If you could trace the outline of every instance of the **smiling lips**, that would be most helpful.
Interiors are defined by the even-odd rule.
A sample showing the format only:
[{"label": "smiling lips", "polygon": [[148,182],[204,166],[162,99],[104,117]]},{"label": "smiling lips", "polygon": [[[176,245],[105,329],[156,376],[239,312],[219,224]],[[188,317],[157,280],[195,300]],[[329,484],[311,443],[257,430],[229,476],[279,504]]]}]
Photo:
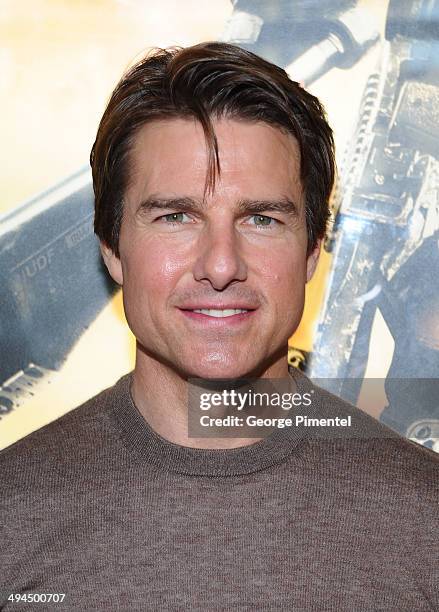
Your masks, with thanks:
[{"label": "smiling lips", "polygon": [[193,312],[207,315],[211,317],[220,318],[229,317],[234,315],[244,313],[249,311],[245,309],[194,309]]},{"label": "smiling lips", "polygon": [[254,308],[224,307],[217,307],[215,308],[181,308],[180,310],[185,314],[194,318],[211,319],[222,319],[229,318],[240,319],[251,313],[255,310]]}]

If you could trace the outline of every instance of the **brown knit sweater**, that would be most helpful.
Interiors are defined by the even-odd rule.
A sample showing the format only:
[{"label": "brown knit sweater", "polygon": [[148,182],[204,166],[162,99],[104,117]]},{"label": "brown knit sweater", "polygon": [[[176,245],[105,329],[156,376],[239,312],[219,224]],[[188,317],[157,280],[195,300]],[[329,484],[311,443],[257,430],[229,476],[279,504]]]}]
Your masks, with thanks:
[{"label": "brown knit sweater", "polygon": [[[392,434],[378,422],[314,386],[316,408],[322,415],[351,413],[358,426],[359,436],[332,437],[305,436],[294,428],[277,429],[268,438],[247,447],[227,450],[193,449],[170,443],[151,430],[130,399],[128,375],[112,388],[0,453],[0,610],[236,611],[275,610],[353,612],[439,610],[439,459],[434,453]],[[311,382],[300,376],[300,391],[310,390]]]}]

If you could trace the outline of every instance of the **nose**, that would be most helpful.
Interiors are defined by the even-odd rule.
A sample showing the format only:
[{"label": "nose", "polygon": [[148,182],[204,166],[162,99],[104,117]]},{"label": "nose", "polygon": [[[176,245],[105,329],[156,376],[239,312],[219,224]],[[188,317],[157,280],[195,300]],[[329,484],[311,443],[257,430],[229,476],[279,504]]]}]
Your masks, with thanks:
[{"label": "nose", "polygon": [[242,248],[240,236],[232,224],[219,223],[206,226],[197,243],[198,254],[193,269],[194,278],[198,281],[208,281],[214,289],[221,291],[233,282],[247,280],[247,266],[242,255]]}]

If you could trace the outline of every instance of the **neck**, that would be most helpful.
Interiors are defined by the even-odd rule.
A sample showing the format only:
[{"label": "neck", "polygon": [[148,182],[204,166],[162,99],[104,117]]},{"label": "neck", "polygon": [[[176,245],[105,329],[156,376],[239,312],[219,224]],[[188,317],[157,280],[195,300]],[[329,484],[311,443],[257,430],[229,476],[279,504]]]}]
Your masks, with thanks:
[{"label": "neck", "polygon": [[[187,399],[188,395],[188,384],[187,379],[177,371],[145,354],[137,346],[136,355],[136,362],[131,391],[134,403],[151,428],[163,438],[178,445],[195,448],[220,449],[236,448],[253,444],[261,440],[261,438],[229,438],[219,437],[199,438],[189,437],[187,429],[188,407]],[[286,378],[289,374],[286,353],[283,358],[270,365],[259,378]],[[253,377],[249,372],[246,376]]]}]

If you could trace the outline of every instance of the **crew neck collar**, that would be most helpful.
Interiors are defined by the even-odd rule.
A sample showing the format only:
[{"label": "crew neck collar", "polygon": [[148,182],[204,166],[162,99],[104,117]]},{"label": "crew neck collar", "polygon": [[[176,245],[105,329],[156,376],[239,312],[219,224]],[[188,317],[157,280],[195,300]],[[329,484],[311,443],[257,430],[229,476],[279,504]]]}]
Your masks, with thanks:
[{"label": "crew neck collar", "polygon": [[[130,391],[132,372],[121,378],[110,391],[111,412],[110,417],[119,432],[126,447],[136,454],[138,458],[164,470],[186,475],[218,477],[244,475],[263,470],[284,461],[304,443],[303,432],[299,435],[295,427],[276,428],[269,436],[253,444],[231,449],[203,449],[184,446],[168,441],[151,428],[134,403]],[[312,388],[309,379],[296,370],[290,370],[290,375],[296,383],[298,392],[302,393]]]}]

